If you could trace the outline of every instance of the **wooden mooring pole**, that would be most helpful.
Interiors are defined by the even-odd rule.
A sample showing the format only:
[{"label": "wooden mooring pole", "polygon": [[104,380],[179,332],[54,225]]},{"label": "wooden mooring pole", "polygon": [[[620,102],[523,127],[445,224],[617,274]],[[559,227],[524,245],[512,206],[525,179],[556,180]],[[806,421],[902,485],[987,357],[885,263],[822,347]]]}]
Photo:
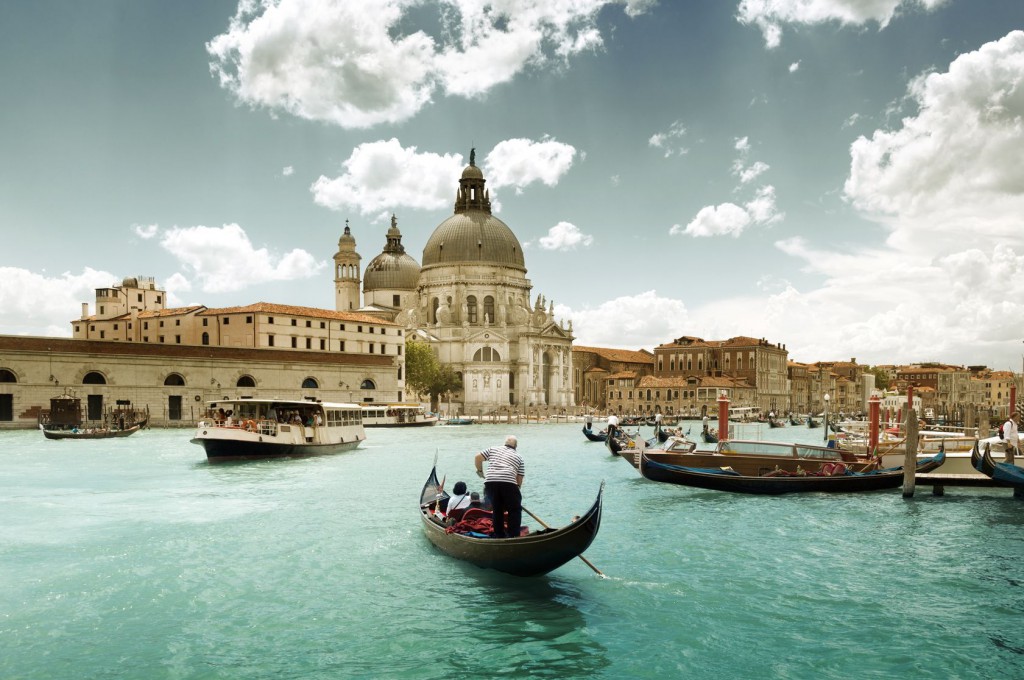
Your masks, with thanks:
[{"label": "wooden mooring pole", "polygon": [[914,408],[908,408],[906,416],[906,425],[905,429],[906,439],[906,451],[903,469],[904,473],[903,492],[903,498],[912,497],[915,491],[918,438],[918,422]]}]

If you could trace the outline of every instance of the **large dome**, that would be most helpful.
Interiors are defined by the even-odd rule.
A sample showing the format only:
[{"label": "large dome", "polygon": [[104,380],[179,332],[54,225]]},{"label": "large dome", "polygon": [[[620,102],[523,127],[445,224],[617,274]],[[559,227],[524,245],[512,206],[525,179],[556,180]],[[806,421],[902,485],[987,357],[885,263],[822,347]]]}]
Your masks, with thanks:
[{"label": "large dome", "polygon": [[491,264],[526,269],[521,244],[510,228],[501,220],[486,212],[473,210],[453,215],[439,225],[426,243],[423,253],[423,267],[454,264]]},{"label": "large dome", "polygon": [[455,214],[444,221],[436,228],[424,247],[422,265],[424,269],[432,266],[466,264],[484,264],[512,267],[525,271],[525,264],[521,245],[511,229],[503,222],[492,215],[489,197],[482,171],[475,164],[475,149],[470,156],[470,165],[465,168],[462,174],[455,203]]}]

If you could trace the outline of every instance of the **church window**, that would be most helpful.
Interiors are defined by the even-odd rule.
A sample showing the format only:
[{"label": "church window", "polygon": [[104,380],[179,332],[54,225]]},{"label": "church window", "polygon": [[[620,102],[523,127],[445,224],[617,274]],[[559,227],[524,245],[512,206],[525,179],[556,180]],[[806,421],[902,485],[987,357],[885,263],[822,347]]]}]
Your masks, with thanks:
[{"label": "church window", "polygon": [[369,390],[373,390],[377,388],[375,384],[371,379],[367,379],[363,381],[360,386],[360,389]]},{"label": "church window", "polygon": [[475,296],[467,296],[467,321],[472,324],[477,324],[477,300]]},{"label": "church window", "polygon": [[439,306],[439,299],[435,297],[432,299],[431,306],[431,323],[437,324],[438,322],[437,314]]},{"label": "church window", "polygon": [[307,377],[302,383],[301,387],[304,389],[318,389],[319,387],[317,380],[311,377]]},{"label": "church window", "polygon": [[498,351],[490,347],[483,347],[475,352],[473,359],[474,362],[500,362],[501,360]]},{"label": "church window", "polygon": [[239,377],[236,383],[236,387],[256,387],[255,381],[250,375],[244,375]]},{"label": "church window", "polygon": [[91,371],[85,375],[82,381],[83,384],[106,384],[105,377],[100,373],[95,371]]},{"label": "church window", "polygon": [[491,295],[484,298],[484,317],[486,322],[491,324],[495,323],[494,299]]}]

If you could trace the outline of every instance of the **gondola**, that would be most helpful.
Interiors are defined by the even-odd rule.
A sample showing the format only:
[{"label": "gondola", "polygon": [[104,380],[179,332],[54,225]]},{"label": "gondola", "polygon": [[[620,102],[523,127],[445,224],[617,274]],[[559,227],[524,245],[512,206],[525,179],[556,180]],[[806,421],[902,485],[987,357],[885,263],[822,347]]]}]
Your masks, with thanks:
[{"label": "gondola", "polygon": [[717,435],[708,430],[704,430],[701,434],[702,438],[705,443],[718,443],[719,439]]},{"label": "gondola", "polygon": [[125,429],[92,428],[78,429],[48,429],[41,425],[39,426],[46,439],[57,440],[72,439],[76,440],[85,439],[102,439],[126,437],[136,433],[143,427],[140,423]]},{"label": "gondola", "polygon": [[791,426],[797,426],[801,425],[800,421],[796,419],[793,415],[789,415],[789,422]]},{"label": "gondola", "polygon": [[779,420],[775,419],[769,419],[768,422],[770,428],[780,428],[785,426],[785,423]]},{"label": "gondola", "polygon": [[607,432],[594,433],[591,428],[584,424],[583,433],[588,440],[592,442],[605,442],[607,438]]},{"label": "gondola", "polygon": [[820,422],[814,420],[812,417],[808,417],[807,422],[807,427],[810,428],[816,428],[820,426]]},{"label": "gondola", "polygon": [[482,568],[487,568],[522,577],[543,575],[582,555],[596,537],[600,526],[604,485],[603,481],[593,506],[575,521],[561,528],[547,528],[515,538],[491,538],[448,532],[444,522],[434,511],[439,505],[443,507],[449,495],[438,482],[435,466],[422,489],[419,505],[422,524],[428,540],[444,553]]},{"label": "gondola", "polygon": [[975,446],[971,458],[972,466],[981,473],[991,478],[1002,485],[1017,487],[1024,487],[1024,469],[1012,464],[996,461],[992,458],[990,447],[987,443],[984,452],[980,452],[979,447]]},{"label": "gondola", "polygon": [[[902,467],[884,469],[860,473],[846,471],[845,473],[795,475],[788,473],[754,476],[742,475],[728,468],[696,468],[657,462],[641,454],[640,469],[641,475],[649,480],[713,490],[737,493],[774,495],[799,492],[858,492],[897,488],[902,484],[904,476]],[[944,460],[945,454],[941,450],[936,456],[919,460],[916,467],[916,473],[926,473],[938,468]],[[835,468],[835,464],[830,463],[822,466],[826,471],[828,466]]]}]

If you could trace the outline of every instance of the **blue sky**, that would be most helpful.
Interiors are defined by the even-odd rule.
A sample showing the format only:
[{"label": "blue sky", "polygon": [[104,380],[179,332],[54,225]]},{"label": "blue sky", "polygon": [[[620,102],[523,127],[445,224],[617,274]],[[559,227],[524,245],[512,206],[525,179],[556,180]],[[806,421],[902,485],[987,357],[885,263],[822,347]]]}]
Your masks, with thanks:
[{"label": "blue sky", "polygon": [[432,230],[451,213],[459,174],[474,146],[498,215],[522,240],[533,289],[555,303],[556,316],[573,321],[578,344],[648,349],[684,334],[718,340],[743,334],[785,344],[795,361],[856,360],[869,364],[935,361],[1020,369],[1024,351],[1024,6],[1019,0],[572,0],[505,0],[501,2],[381,0],[171,3],[145,0],[0,3],[0,226],[0,334],[65,335],[94,289],[134,275],[154,276],[175,305],[227,306],[262,301],[332,308],[331,258],[347,219],[366,262],[382,249],[391,213],[397,216],[407,250],[417,261]]}]

